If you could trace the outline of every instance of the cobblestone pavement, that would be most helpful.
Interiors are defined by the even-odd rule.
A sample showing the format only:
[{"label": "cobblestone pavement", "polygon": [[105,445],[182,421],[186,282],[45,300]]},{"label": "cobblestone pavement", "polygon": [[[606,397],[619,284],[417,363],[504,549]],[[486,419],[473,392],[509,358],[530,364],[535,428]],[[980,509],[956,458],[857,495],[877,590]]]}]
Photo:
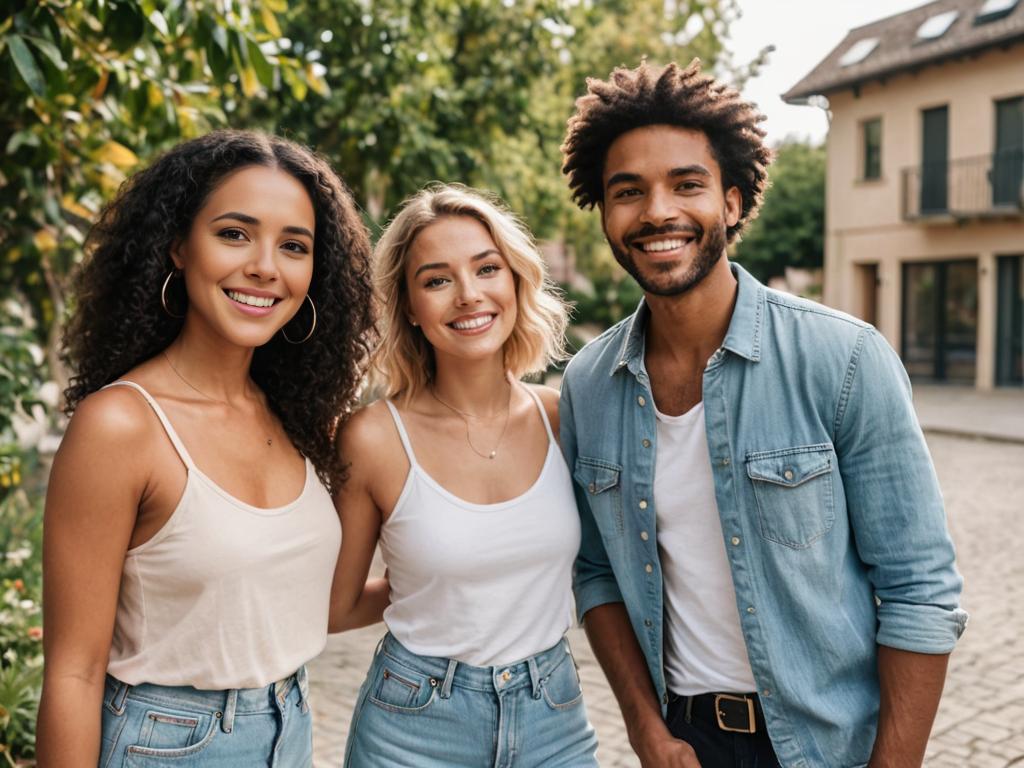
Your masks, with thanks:
[{"label": "cobblestone pavement", "polygon": [[[1024,446],[934,435],[928,438],[945,497],[960,568],[965,578],[963,605],[971,615],[969,627],[952,657],[945,693],[925,758],[928,768],[1004,768],[1024,764],[1024,562]],[[364,674],[382,630],[376,627],[332,637],[324,654],[311,665],[317,768],[340,767],[352,708]],[[639,764],[629,747],[618,707],[580,629],[569,634],[580,668],[589,715],[599,735],[599,763],[604,768],[637,768]]]}]

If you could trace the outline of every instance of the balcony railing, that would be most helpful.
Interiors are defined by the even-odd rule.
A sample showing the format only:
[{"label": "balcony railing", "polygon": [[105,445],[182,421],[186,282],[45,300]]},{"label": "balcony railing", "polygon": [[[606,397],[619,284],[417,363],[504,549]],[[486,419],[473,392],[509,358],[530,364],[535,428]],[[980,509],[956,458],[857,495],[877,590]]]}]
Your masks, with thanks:
[{"label": "balcony railing", "polygon": [[984,156],[954,160],[943,163],[931,163],[905,169],[902,173],[902,194],[903,216],[904,220],[917,220],[934,218],[961,220],[965,219],[1021,215],[1024,210],[1024,148],[1016,148]]}]

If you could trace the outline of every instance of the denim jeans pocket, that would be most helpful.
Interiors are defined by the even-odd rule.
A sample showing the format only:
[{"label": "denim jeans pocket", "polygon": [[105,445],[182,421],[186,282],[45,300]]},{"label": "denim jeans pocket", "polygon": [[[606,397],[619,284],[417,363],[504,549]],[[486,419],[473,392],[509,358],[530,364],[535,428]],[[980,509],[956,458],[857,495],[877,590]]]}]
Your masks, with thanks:
[{"label": "denim jeans pocket", "polygon": [[386,655],[382,655],[379,662],[373,670],[374,679],[370,683],[369,701],[379,707],[392,712],[415,714],[425,711],[435,699],[438,684],[437,680],[397,664]]},{"label": "denim jeans pocket", "polygon": [[614,524],[614,533],[622,536],[624,528],[622,495],[620,481],[622,466],[608,461],[580,456],[575,461],[574,478],[585,491],[595,519],[605,534],[611,533],[606,526],[601,526],[601,520],[611,520]]},{"label": "denim jeans pocket", "polygon": [[795,549],[806,549],[828,533],[835,521],[832,473],[836,463],[833,447],[826,443],[747,454],[746,469],[754,490],[762,536],[767,540]]},{"label": "denim jeans pocket", "polygon": [[167,707],[155,706],[147,702],[135,701],[130,706],[144,708],[144,714],[137,738],[129,741],[125,766],[150,764],[150,758],[163,760],[194,757],[207,748],[216,736],[219,721],[209,713],[194,713]]},{"label": "denim jeans pocket", "polygon": [[544,700],[552,709],[563,710],[577,706],[582,702],[583,694],[579,677],[574,661],[570,655],[566,654],[564,659],[545,677],[541,681],[540,685]]}]

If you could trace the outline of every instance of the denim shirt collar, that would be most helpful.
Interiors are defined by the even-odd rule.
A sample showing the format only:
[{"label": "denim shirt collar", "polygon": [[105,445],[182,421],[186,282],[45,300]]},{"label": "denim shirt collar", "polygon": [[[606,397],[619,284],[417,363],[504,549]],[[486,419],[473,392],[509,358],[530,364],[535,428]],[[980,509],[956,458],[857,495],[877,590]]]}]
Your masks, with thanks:
[{"label": "denim shirt collar", "polygon": [[[727,333],[722,344],[723,348],[752,362],[759,362],[761,354],[761,332],[766,297],[764,287],[736,262],[730,262],[730,268],[738,282],[737,297]],[[645,333],[650,311],[646,301],[642,298],[634,314],[628,321],[628,329],[610,375],[626,367],[636,376],[642,370],[645,345]]]}]

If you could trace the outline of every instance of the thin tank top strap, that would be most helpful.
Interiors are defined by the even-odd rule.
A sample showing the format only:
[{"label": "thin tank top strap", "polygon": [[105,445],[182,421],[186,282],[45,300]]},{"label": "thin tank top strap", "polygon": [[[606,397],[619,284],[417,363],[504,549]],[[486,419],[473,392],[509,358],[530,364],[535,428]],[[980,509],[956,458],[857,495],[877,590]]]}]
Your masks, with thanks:
[{"label": "thin tank top strap", "polygon": [[158,417],[169,439],[185,466],[190,470],[195,468],[194,463],[180,438],[163,410],[157,402],[141,385],[129,380],[119,380],[106,385],[103,389],[116,386],[127,386],[139,392],[147,402]]},{"label": "thin tank top strap", "polygon": [[557,444],[556,440],[543,404],[538,395],[531,389],[529,385],[523,384],[522,386],[534,401],[539,411],[549,438],[550,442]]},{"label": "thin tank top strap", "polygon": [[407,431],[397,409],[389,398],[384,401],[390,412],[398,432],[404,449],[406,453],[411,466],[417,466],[417,462],[411,444]]}]

